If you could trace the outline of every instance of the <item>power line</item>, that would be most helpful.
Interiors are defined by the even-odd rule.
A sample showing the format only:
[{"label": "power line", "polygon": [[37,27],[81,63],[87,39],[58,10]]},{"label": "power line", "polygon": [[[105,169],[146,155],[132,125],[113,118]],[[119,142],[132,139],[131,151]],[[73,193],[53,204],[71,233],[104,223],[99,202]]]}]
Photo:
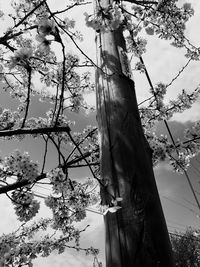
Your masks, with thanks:
[{"label": "power line", "polygon": [[[190,188],[197,204],[200,211],[200,204],[197,197],[195,193],[195,191],[192,184],[190,180],[190,178],[187,172],[184,168],[182,168],[188,182]],[[146,77],[154,95],[155,99],[156,100],[157,100],[157,96],[154,89],[151,79],[147,70],[146,67],[144,69]],[[167,121],[164,118],[163,122],[164,121],[166,127],[172,142],[177,153],[178,156],[178,153],[176,145],[172,134]],[[145,63],[141,55],[140,57],[140,61],[145,67]],[[186,68],[190,61],[191,60],[189,60],[185,67]],[[171,85],[170,83],[168,86]],[[180,163],[179,166],[181,167]],[[177,78],[179,76],[178,74]],[[183,69],[184,71],[184,68]]]},{"label": "power line", "polygon": [[196,215],[198,215],[199,217],[199,215],[196,211],[181,203],[177,201],[166,196],[161,195],[161,197],[166,199],[176,204],[185,208],[189,210]]},{"label": "power line", "polygon": [[192,168],[193,168],[197,175],[198,177],[200,174],[200,170],[191,162],[190,164]]},{"label": "power line", "polygon": [[[173,199],[163,195],[161,195],[161,197],[166,199],[176,204],[177,205],[181,206],[186,209],[190,211],[196,215],[199,216],[199,215],[196,211],[189,207]],[[40,198],[45,199],[49,196],[45,194],[37,191],[35,190],[33,190],[35,196]],[[40,185],[36,184],[33,186],[36,187],[44,189],[50,192],[51,192],[50,189]],[[91,209],[86,209],[90,212],[96,213],[97,214],[102,215],[102,213]],[[12,176],[11,178],[15,180],[14,176],[13,178]]]},{"label": "power line", "polygon": [[[170,201],[189,210],[194,213],[194,214],[199,216],[194,210],[174,200],[165,196],[160,196],[164,198],[165,198]],[[48,196],[44,194],[38,194],[38,192],[33,191],[35,196],[43,199],[46,199]],[[85,209],[90,212],[97,213],[95,214],[103,215],[103,213],[96,211],[92,209],[87,209],[89,208]],[[174,222],[175,223],[186,227],[188,227],[184,225],[179,223]],[[168,221],[170,221],[169,219]]]},{"label": "power line", "polygon": [[199,207],[192,202],[184,198],[182,199],[191,205],[197,208]]},{"label": "power line", "polygon": [[[46,199],[48,196],[44,194],[41,194],[43,195],[34,192],[34,196],[35,196],[39,198]],[[103,213],[93,210],[90,208],[86,208],[85,210],[96,214],[103,215]]]},{"label": "power line", "polygon": [[167,219],[167,222],[171,222],[170,223],[179,225],[183,227],[187,227],[185,228],[189,227],[189,226],[176,222],[170,219]]},{"label": "power line", "polygon": [[182,232],[184,230],[185,231],[187,229],[183,228],[177,227],[167,224],[168,229],[169,228],[174,228],[171,230],[177,230]]},{"label": "power line", "polygon": [[[189,184],[189,186],[192,192],[194,197],[200,211],[200,204],[195,192],[189,176],[186,170],[179,164],[178,164],[178,160],[177,163],[177,164],[181,167],[184,173]],[[176,149],[177,155],[179,155],[178,151],[177,150],[175,142],[170,129],[168,124],[166,120],[164,120],[165,125],[170,136],[170,137],[175,149]]]}]

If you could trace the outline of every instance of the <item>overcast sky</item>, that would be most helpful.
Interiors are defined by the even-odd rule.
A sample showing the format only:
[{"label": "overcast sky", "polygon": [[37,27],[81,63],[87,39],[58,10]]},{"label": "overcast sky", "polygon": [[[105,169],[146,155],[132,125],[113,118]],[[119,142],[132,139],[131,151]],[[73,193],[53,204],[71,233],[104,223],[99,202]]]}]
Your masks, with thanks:
[{"label": "overcast sky", "polygon": [[[167,162],[164,162],[155,168],[155,174],[158,187],[160,193],[164,211],[170,232],[174,232],[174,230],[183,231],[189,226],[195,227],[199,227],[200,223],[199,213],[194,201],[193,196],[184,175],[179,175],[173,172]],[[168,42],[159,40],[157,37],[150,36],[148,41],[147,52],[144,56],[144,60],[148,69],[151,78],[154,84],[161,82],[166,83],[170,82],[187,61],[183,50],[172,47]],[[47,259],[37,259],[34,264],[34,267],[44,266],[45,267],[87,267],[92,266],[91,258],[67,250],[66,252],[59,256],[54,253]],[[100,215],[89,212],[87,220],[81,223],[83,227],[90,224],[87,232],[83,234],[82,244],[86,247],[92,245],[100,248],[102,252],[99,257],[103,260],[104,239],[103,217]],[[191,92],[200,84],[199,71],[200,66],[199,62],[192,62],[179,78],[175,82],[169,89],[167,93],[167,100],[172,99],[183,89]],[[169,125],[176,140],[182,134],[184,129],[200,118],[200,99],[191,109],[181,114],[175,115],[170,121]],[[16,219],[13,209],[8,200],[4,196],[0,195],[0,214],[4,215],[0,222],[0,233],[7,233],[17,228],[19,224]],[[18,146],[23,151],[30,151],[34,160],[41,156],[40,143],[36,145],[34,141],[29,138],[25,142],[16,144],[16,142],[0,142],[0,154],[5,155]],[[187,26],[186,34],[193,44],[200,47],[200,40],[199,30],[200,20],[200,1],[196,0],[187,1],[191,2],[195,10],[195,15],[190,21]],[[93,30],[82,28],[83,23],[83,19],[78,22],[79,30],[83,30],[87,37],[85,38],[86,43],[79,44],[89,56],[95,59],[94,41],[92,41],[94,37]],[[136,83],[136,90],[138,102],[142,101],[149,95],[148,90],[148,85],[142,74],[134,73],[134,79]],[[199,169],[200,158],[192,159],[192,165],[188,172],[196,190],[200,192],[199,177],[200,172]],[[74,120],[78,120],[77,124],[81,128],[88,123],[96,124],[94,113],[90,115],[86,114],[75,115]],[[13,99],[10,103],[6,94],[2,93],[0,99],[0,105],[5,108],[8,104],[13,108],[17,105]],[[32,111],[34,116],[38,116],[45,112],[46,106],[42,103],[41,106]],[[51,6],[57,10],[62,8],[64,0],[59,0],[55,1],[51,0]],[[50,211],[43,206],[37,218],[51,215]],[[164,124],[160,123],[157,130],[159,133],[166,132]],[[80,11],[76,10],[70,15],[75,18],[80,17]],[[0,0],[0,8],[6,8],[9,10],[10,7],[5,5],[5,1]],[[92,104],[94,101],[94,95],[90,95],[88,99]],[[7,23],[5,20],[1,27],[6,27]],[[74,51],[74,48],[69,46],[69,51]],[[54,4],[56,1],[56,8]]]}]

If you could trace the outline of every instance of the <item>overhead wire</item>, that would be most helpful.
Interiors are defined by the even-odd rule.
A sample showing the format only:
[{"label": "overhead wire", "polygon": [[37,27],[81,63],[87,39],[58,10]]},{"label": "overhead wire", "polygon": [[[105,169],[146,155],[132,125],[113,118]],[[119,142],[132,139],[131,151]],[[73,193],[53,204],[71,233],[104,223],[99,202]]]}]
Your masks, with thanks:
[{"label": "overhead wire", "polygon": [[[195,191],[192,184],[189,176],[186,170],[183,167],[183,171],[185,175],[188,182],[190,188],[197,204],[200,211],[200,204],[198,199],[195,193]],[[178,154],[177,148],[171,131],[168,124],[167,120],[163,119],[165,120],[163,120],[167,129],[169,135],[174,146],[177,153]],[[153,93],[154,91],[154,89],[151,79],[147,70],[145,66],[145,68],[145,74],[147,78],[149,84],[152,89]],[[145,65],[144,61],[142,57],[143,56],[140,56],[140,60],[143,65],[146,66]],[[157,97],[155,93],[154,94],[155,99],[157,99]]]},{"label": "overhead wire", "polygon": [[[192,239],[192,237],[189,237],[183,235],[185,234],[181,231],[185,230],[184,231],[186,230],[188,226],[186,225],[184,229],[183,227],[185,226],[181,227],[173,226],[167,223],[167,227],[172,229],[170,230],[168,230],[169,235],[185,238],[190,239]],[[97,214],[102,216],[104,215],[100,212],[96,211],[92,209],[87,208],[86,211]],[[35,196],[40,198],[44,199],[47,197],[37,194],[38,193],[34,193]],[[171,230],[174,231],[176,231],[172,233]],[[178,224],[180,223],[176,223],[174,224]],[[179,231],[177,234],[177,230]],[[169,221],[171,220],[166,220]],[[180,234],[181,233],[183,234]],[[195,239],[195,236],[194,237]]]},{"label": "overhead wire", "polygon": [[[48,196],[44,194],[39,193],[41,194],[39,194],[33,190],[34,196],[35,196],[42,199],[46,199]],[[89,212],[90,212],[97,214],[102,215],[104,214],[100,212],[92,209],[90,208],[89,208],[84,209]]]},{"label": "overhead wire", "polygon": [[[200,204],[195,192],[195,191],[190,178],[187,171],[182,167],[182,169],[185,175],[188,182],[190,188],[197,204],[198,206],[200,212]],[[176,146],[172,133],[170,129],[167,121],[165,119],[164,121],[165,125],[170,136],[172,142],[177,153],[178,156],[179,154],[177,150]],[[180,167],[182,166],[180,165],[179,165]]]},{"label": "overhead wire", "polygon": [[[182,231],[183,229],[186,230],[186,229],[191,226],[181,224],[181,223],[170,220],[172,219],[167,219],[167,226],[176,230]],[[196,215],[199,216],[194,210],[187,206],[173,199],[166,196],[161,195],[161,197],[166,199],[190,211]],[[32,190],[35,197],[37,197],[45,200],[48,196],[47,194],[40,192],[39,192],[36,190]],[[91,208],[86,208],[86,211],[89,212],[103,216],[103,213],[99,211],[95,210]],[[47,191],[51,192],[50,188],[45,188],[47,187],[41,186],[36,184],[35,187],[47,190]],[[176,225],[175,226],[171,225],[171,223]],[[12,179],[14,179],[15,180],[13,176]]]},{"label": "overhead wire", "polygon": [[191,161],[190,164],[193,169],[196,173],[196,175],[200,176],[198,175],[200,175],[200,171]]},{"label": "overhead wire", "polygon": [[182,231],[184,230],[185,232],[186,228],[182,227],[172,226],[174,225],[167,224],[167,227],[175,230]]},{"label": "overhead wire", "polygon": [[[184,229],[184,231],[189,227],[191,227],[187,225],[183,225],[179,223],[171,221],[172,220],[167,220],[167,226],[169,229],[170,227],[172,231],[177,231],[182,232]],[[89,212],[100,215],[101,216],[103,216],[103,213],[90,208],[86,208],[86,211]],[[34,195],[39,198],[46,199],[47,196],[45,194],[41,195],[41,193],[39,194],[35,192],[34,191]],[[171,223],[176,224],[181,226],[175,226],[168,224]],[[175,233],[173,233],[169,231],[169,234],[173,235]]]},{"label": "overhead wire", "polygon": [[161,195],[161,197],[166,199],[176,204],[177,205],[178,205],[188,210],[189,210],[197,216],[200,216],[195,210],[177,201],[166,196]]},{"label": "overhead wire", "polygon": [[[190,211],[196,215],[199,215],[194,210],[187,206],[182,204],[175,200],[165,196],[161,196],[164,198],[176,204],[177,205],[178,205]],[[47,198],[48,195],[41,193],[36,192],[38,191],[33,190],[35,196],[43,199]],[[182,226],[186,228],[186,227],[190,227],[188,225],[184,225],[177,222],[173,221],[169,219],[166,220],[168,221],[175,224]],[[104,214],[100,212],[90,208],[85,209],[90,212],[96,213],[97,214],[102,215]]]},{"label": "overhead wire", "polygon": [[186,227],[184,228],[190,227],[190,226],[180,223],[170,219],[167,219],[167,222],[174,224],[176,224],[182,227]]},{"label": "overhead wire", "polygon": [[[178,230],[180,231],[185,230],[189,227],[188,225],[184,225],[173,221],[171,220],[167,220],[167,227],[169,228],[173,228],[173,230],[176,229],[174,230]],[[103,213],[90,208],[86,208],[86,211],[89,212],[103,216]],[[46,199],[47,196],[44,194],[39,193],[41,194],[39,194],[35,192],[34,191],[34,195],[39,198]],[[175,226],[168,224],[170,223],[175,224],[179,225],[180,226]]]},{"label": "overhead wire", "polygon": [[[141,63],[145,66],[144,71],[146,77],[151,89],[152,89],[153,95],[156,101],[157,101],[157,96],[154,89],[151,79],[145,65],[145,63],[141,55],[139,58]],[[200,204],[198,199],[195,193],[195,191],[192,184],[189,176],[186,170],[184,168],[183,171],[185,175],[188,182],[190,188],[197,204],[200,211]],[[177,153],[178,154],[177,148],[175,144],[174,139],[168,124],[167,120],[164,119],[163,121],[164,121],[166,127],[172,142],[174,146]],[[189,64],[191,60],[188,60],[187,64],[185,65],[179,73],[167,86],[168,87],[173,83],[176,78],[178,78],[183,71]],[[130,31],[130,33],[134,45],[137,46],[137,45],[134,39],[133,34],[132,36]]]},{"label": "overhead wire", "polygon": [[183,197],[183,200],[193,206],[197,208],[199,207],[192,202]]}]

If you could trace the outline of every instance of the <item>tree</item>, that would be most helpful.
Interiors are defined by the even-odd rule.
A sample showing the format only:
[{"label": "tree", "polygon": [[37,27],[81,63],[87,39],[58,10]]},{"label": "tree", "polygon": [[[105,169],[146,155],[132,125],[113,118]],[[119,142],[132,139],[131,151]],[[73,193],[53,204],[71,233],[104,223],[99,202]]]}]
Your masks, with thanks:
[{"label": "tree", "polygon": [[179,267],[184,266],[186,267],[199,266],[200,260],[199,255],[200,251],[199,234],[199,230],[188,229],[184,234],[182,233],[176,233],[171,235],[171,240],[174,254],[175,264]]},{"label": "tree", "polygon": [[[176,112],[181,112],[192,105],[199,95],[199,87],[190,94],[183,90],[177,99],[166,105],[163,101],[168,85],[160,83],[153,87],[141,53],[145,51],[146,41],[140,37],[142,28],[149,34],[157,34],[160,38],[171,40],[174,46],[186,49],[188,61],[199,59],[199,49],[188,42],[184,35],[185,23],[194,13],[189,3],[177,8],[176,1],[132,1],[133,13],[119,2],[97,2],[97,11],[92,15],[85,13],[86,25],[95,29],[97,36],[97,45],[100,51],[97,64],[81,49],[78,42],[82,39],[81,33],[75,30],[75,21],[62,15],[76,8],[88,6],[87,2],[73,2],[61,10],[53,11],[47,1],[26,1],[13,2],[13,12],[10,16],[13,21],[13,26],[7,30],[0,39],[2,48],[1,67],[1,79],[3,88],[21,103],[16,110],[2,109],[0,116],[0,136],[6,140],[17,138],[23,142],[28,134],[37,140],[41,138],[44,144],[44,155],[40,165],[32,161],[27,153],[15,151],[3,159],[1,165],[1,181],[0,194],[6,194],[10,198],[20,221],[27,222],[35,216],[39,209],[39,202],[35,199],[33,190],[34,186],[42,182],[48,185],[52,192],[45,201],[47,206],[52,210],[53,219],[40,221],[37,225],[29,228],[21,228],[20,232],[2,236],[1,262],[2,266],[32,265],[32,261],[37,255],[48,256],[55,248],[61,253],[66,246],[94,254],[95,260],[98,251],[93,248],[79,248],[79,234],[87,228],[79,230],[73,224],[85,219],[87,207],[98,202],[99,198],[95,188],[100,184],[101,192],[101,201],[106,213],[105,218],[108,236],[111,241],[108,245],[108,252],[119,249],[112,244],[118,239],[117,247],[122,245],[124,256],[120,257],[118,252],[116,261],[108,257],[107,266],[127,266],[135,260],[136,266],[156,266],[172,266],[169,240],[153,175],[151,157],[154,165],[165,158],[169,158],[175,170],[185,172],[191,158],[199,152],[199,123],[186,132],[186,140],[182,142],[171,140],[164,136],[156,136],[152,130],[157,121],[164,120],[167,126],[167,120]],[[96,81],[97,95],[97,118],[99,125],[101,142],[99,148],[97,127],[87,127],[82,132],[78,132],[66,115],[89,108],[84,101],[84,94],[94,90],[93,78],[87,70],[94,66],[97,71]],[[134,91],[134,84],[128,64],[126,51],[139,59],[135,67],[146,75],[151,89],[151,96],[140,109],[140,119]],[[64,233],[60,238],[47,235],[39,242],[31,238],[41,229],[47,229],[50,224],[52,228]],[[31,118],[33,112],[31,101],[38,101],[39,98],[47,103],[48,112]],[[70,169],[88,167],[93,177],[79,181],[73,178]],[[68,53],[65,37],[75,45],[80,57]],[[52,150],[52,144],[55,150],[54,154],[55,166],[48,166],[48,150]],[[119,225],[120,238],[115,238],[117,227],[111,231],[109,227],[113,222]],[[129,240],[130,248],[124,246],[123,238]],[[38,82],[46,87],[37,91]],[[144,177],[143,162],[149,179]],[[125,43],[122,31],[128,31]],[[101,155],[101,172],[99,168],[99,151]],[[132,208],[135,216],[129,220],[125,216],[132,216]],[[155,229],[159,230],[160,236],[155,237]],[[134,158],[134,164],[127,159]],[[124,221],[128,229],[124,231]],[[128,236],[129,229],[133,234]],[[136,24],[143,24],[143,28]],[[165,242],[160,240],[161,235]],[[72,240],[75,244],[71,245]]]}]

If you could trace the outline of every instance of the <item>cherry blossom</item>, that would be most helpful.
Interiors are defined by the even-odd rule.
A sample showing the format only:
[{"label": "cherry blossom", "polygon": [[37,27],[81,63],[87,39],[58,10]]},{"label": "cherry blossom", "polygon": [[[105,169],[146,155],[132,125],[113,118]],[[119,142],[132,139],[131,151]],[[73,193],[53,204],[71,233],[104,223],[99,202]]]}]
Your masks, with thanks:
[{"label": "cherry blossom", "polygon": [[16,150],[9,156],[5,158],[4,164],[4,168],[5,168],[8,173],[9,171],[12,175],[16,175],[18,180],[27,179],[33,182],[38,175],[39,175],[38,164],[33,162],[30,158],[29,154],[26,152],[25,151],[22,155],[18,150]]},{"label": "cherry blossom", "polygon": [[38,24],[38,28],[39,34],[44,36],[49,35],[53,35],[55,31],[55,25],[53,21],[53,20],[48,19],[44,18],[40,20],[39,20]]},{"label": "cherry blossom", "polygon": [[19,221],[28,221],[34,217],[39,210],[40,206],[39,202],[33,199],[34,198],[34,194],[28,189],[24,188],[23,190],[17,190],[12,193],[12,200],[16,214],[18,217]]},{"label": "cherry blossom", "polygon": [[[28,153],[15,151],[0,161],[1,189],[12,187],[8,194],[19,221],[28,223],[38,212],[41,204],[35,198],[33,188],[38,181],[42,180],[49,190],[49,194],[45,198],[45,204],[52,212],[52,218],[21,228],[19,232],[0,236],[0,266],[32,266],[32,261],[38,256],[47,257],[55,250],[62,254],[66,247],[70,247],[69,242],[74,242],[73,249],[80,250],[80,243],[81,229],[76,229],[75,224],[83,221],[86,217],[86,212],[88,207],[99,204],[103,197],[103,193],[99,195],[99,182],[104,190],[107,186],[100,179],[99,152],[100,153],[98,133],[95,127],[89,126],[82,130],[70,120],[71,112],[84,112],[89,109],[84,100],[84,93],[94,91],[93,74],[89,74],[88,67],[96,66],[92,59],[87,56],[78,43],[83,37],[76,27],[75,20],[69,17],[67,11],[78,5],[87,4],[83,1],[75,1],[63,11],[52,11],[48,5],[47,1],[25,0],[13,2],[13,13],[10,17],[14,22],[2,35],[0,44],[2,47],[0,51],[0,78],[4,89],[19,104],[16,110],[0,108],[0,125],[1,133],[5,133],[4,139],[22,140],[27,135],[5,136],[8,131],[19,132],[23,130],[35,138],[39,138],[44,147],[44,159],[39,163],[33,161]],[[182,7],[177,5],[175,0],[148,4],[147,0],[144,6],[135,0],[130,9],[116,2],[106,8],[100,6],[93,14],[85,13],[85,23],[99,34],[123,28],[126,39],[126,47],[130,57],[135,56],[139,59],[134,68],[146,75],[147,69],[141,58],[146,51],[147,40],[146,35],[152,35],[168,40],[176,47],[185,49],[185,56],[192,60],[199,60],[200,50],[189,43],[184,34],[185,24],[193,14],[193,10],[190,4],[184,3]],[[161,82],[150,87],[150,101],[145,101],[145,105],[140,106],[140,114],[145,136],[150,146],[149,151],[154,166],[165,160],[169,161],[174,171],[183,172],[189,167],[191,158],[196,156],[200,150],[200,123],[198,122],[190,129],[185,130],[185,138],[172,142],[167,136],[155,134],[155,130],[157,122],[170,119],[175,112],[182,112],[190,107],[198,99],[200,91],[199,87],[189,93],[186,87],[176,98],[164,103],[164,97],[170,84]],[[117,212],[121,207],[121,197],[115,198],[109,195],[106,205],[101,207],[103,212]],[[80,168],[89,167],[92,176],[87,179],[83,177],[81,181],[72,176],[70,168]],[[39,98],[43,101],[42,107],[43,115],[32,115],[32,103]],[[46,231],[48,227],[55,230],[59,237],[47,233],[38,240],[35,235],[40,230]],[[46,163],[49,147],[56,160],[50,168]],[[71,53],[66,41],[71,41],[79,51],[80,57]],[[84,250],[96,257],[99,251],[92,247]],[[31,130],[41,129],[41,133],[31,134]],[[44,132],[50,126],[53,132]],[[55,131],[62,127],[65,131]],[[4,13],[0,11],[0,18]]]},{"label": "cherry blossom", "polygon": [[10,69],[14,68],[16,65],[20,65],[26,67],[29,65],[29,61],[33,53],[32,49],[30,48],[29,48],[23,47],[25,48],[21,48],[14,53],[14,56],[11,57]]}]

